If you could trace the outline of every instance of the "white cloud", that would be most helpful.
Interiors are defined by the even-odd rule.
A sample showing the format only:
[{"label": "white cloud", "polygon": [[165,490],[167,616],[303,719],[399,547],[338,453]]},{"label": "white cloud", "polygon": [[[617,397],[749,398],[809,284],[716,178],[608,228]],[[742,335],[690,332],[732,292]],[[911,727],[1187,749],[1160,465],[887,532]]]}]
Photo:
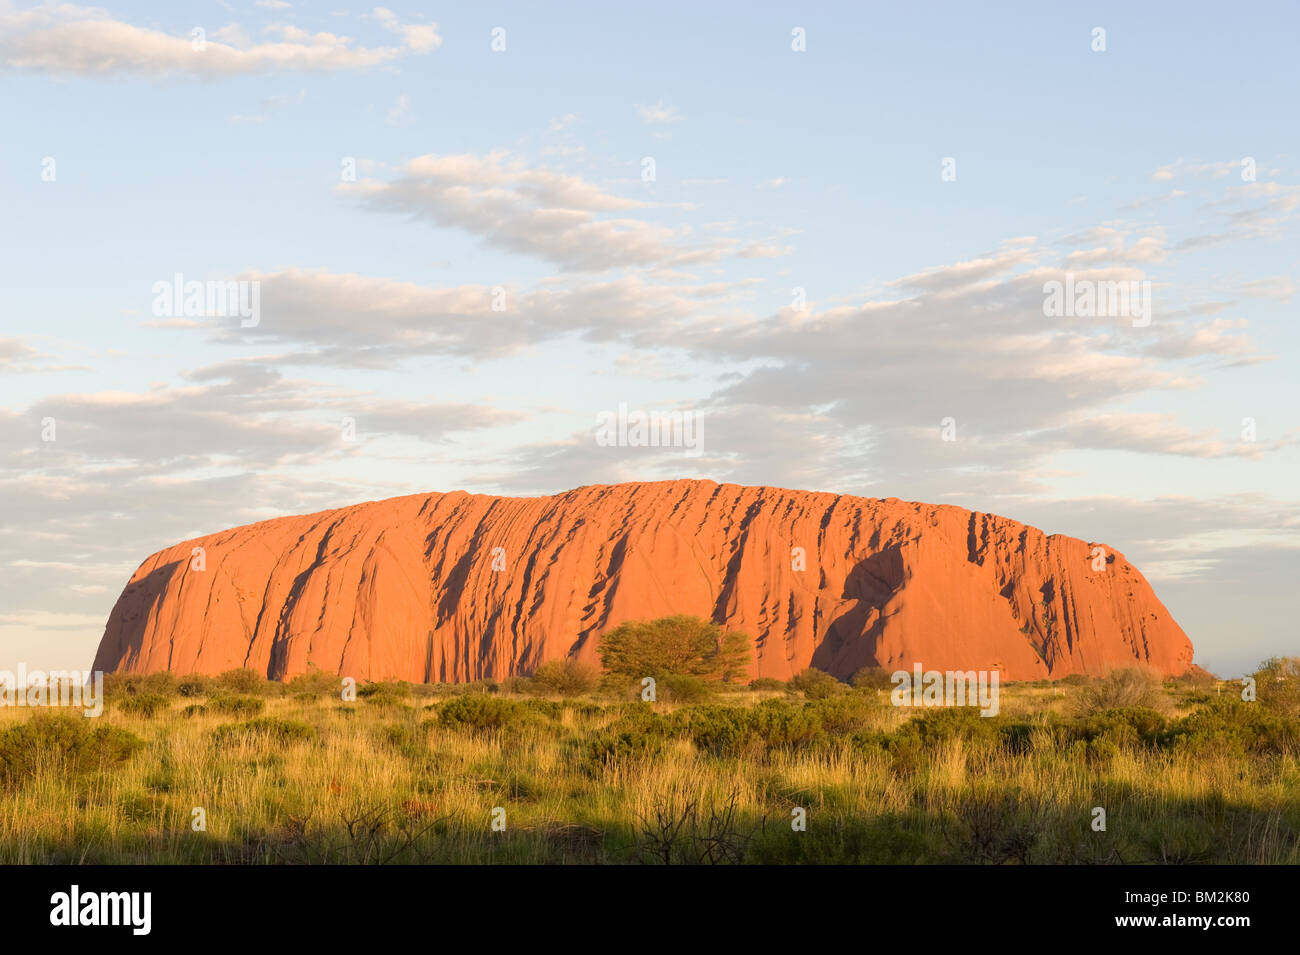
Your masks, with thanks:
[{"label": "white cloud", "polygon": [[1233,173],[1239,173],[1244,168],[1242,159],[1211,162],[1180,160],[1159,167],[1150,177],[1152,181],[1163,182],[1170,181],[1180,176],[1200,176],[1207,175],[1213,178],[1221,178]]},{"label": "white cloud", "polygon": [[1134,227],[1120,225],[1106,225],[1088,229],[1066,237],[1062,242],[1067,245],[1092,245],[1092,247],[1074,250],[1066,258],[1066,265],[1070,267],[1096,266],[1124,262],[1150,264],[1163,262],[1169,255],[1167,234],[1160,226],[1148,228],[1144,234],[1134,237]]},{"label": "white cloud", "polygon": [[311,34],[296,27],[279,25],[267,29],[281,37],[278,42],[254,44],[237,24],[214,28],[203,35],[178,36],[116,20],[103,10],[62,4],[0,16],[0,63],[11,68],[34,72],[90,76],[131,75],[154,77],[188,75],[208,78],[285,71],[316,71],[361,70],[389,64],[409,54],[430,52],[440,44],[435,25],[403,26],[390,14],[380,20],[385,27],[402,36],[404,43],[399,47],[359,47],[348,37],[322,32]]},{"label": "white cloud", "polygon": [[698,310],[729,306],[752,285],[752,281],[702,283],[658,273],[652,278],[638,273],[603,281],[550,279],[531,288],[503,287],[505,310],[493,311],[496,287],[475,284],[441,287],[317,269],[286,269],[273,272],[248,272],[239,278],[261,282],[262,321],[255,327],[242,329],[237,319],[188,324],[178,327],[207,330],[217,342],[293,349],[249,360],[272,369],[286,364],[368,368],[389,367],[415,356],[441,355],[483,358],[503,357],[537,343],[571,335],[597,341],[652,342],[689,321]]},{"label": "white cloud", "polygon": [[682,119],[676,107],[665,104],[663,100],[651,105],[641,105],[637,107],[638,114],[643,123],[650,124],[665,124],[677,122]]},{"label": "white cloud", "polygon": [[1212,431],[1193,432],[1181,426],[1174,415],[1149,413],[1105,413],[1089,416],[1079,416],[1062,427],[1035,435],[1036,441],[1071,450],[1113,450],[1203,458],[1242,457],[1253,458],[1295,442],[1293,437],[1270,443],[1230,440]]},{"label": "white cloud", "polygon": [[35,349],[16,338],[0,338],[0,370],[9,370],[17,365],[18,360],[31,358],[36,355]]},{"label": "white cloud", "polygon": [[339,191],[370,208],[428,220],[435,225],[460,229],[499,249],[529,255],[571,271],[601,271],[619,267],[684,264],[714,261],[739,252],[745,244],[733,239],[698,242],[687,225],[661,225],[627,214],[632,211],[666,208],[652,201],[621,196],[576,176],[530,166],[520,158],[500,151],[484,155],[424,155],[407,162],[392,180],[367,179],[338,186]]},{"label": "white cloud", "polygon": [[372,15],[387,29],[396,34],[400,35],[411,50],[420,53],[430,52],[436,49],[443,43],[436,23],[415,25],[401,23],[393,12],[385,8],[375,8]]},{"label": "white cloud", "polygon": [[1295,295],[1295,286],[1290,276],[1279,275],[1254,280],[1244,281],[1237,284],[1236,288],[1240,293],[1249,297],[1264,298],[1280,302],[1287,302]]},{"label": "white cloud", "polygon": [[386,125],[399,126],[405,125],[412,121],[413,117],[408,95],[403,94],[398,96],[392,107],[388,111],[385,118]]}]

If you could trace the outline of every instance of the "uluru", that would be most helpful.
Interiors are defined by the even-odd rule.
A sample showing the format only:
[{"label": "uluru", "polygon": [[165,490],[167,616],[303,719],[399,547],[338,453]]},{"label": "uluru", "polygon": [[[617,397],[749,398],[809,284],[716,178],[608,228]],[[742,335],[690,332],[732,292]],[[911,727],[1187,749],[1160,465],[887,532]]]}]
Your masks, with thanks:
[{"label": "uluru", "polygon": [[600,636],[623,621],[689,613],[752,635],[755,655],[750,676],[785,679],[811,666],[845,679],[862,667],[1000,670],[1005,680],[1052,679],[1142,664],[1170,676],[1192,669],[1192,644],[1138,570],[1108,544],[1047,533],[1006,518],[951,506],[692,480],[582,487],[554,496],[507,497],[455,492],[411,495],[251,524],[173,545],[149,557],[133,575],[111,613],[93,665],[98,671],[212,673],[246,667],[281,680],[315,669],[360,679],[454,682],[528,674],[545,661],[569,657],[595,664]]}]

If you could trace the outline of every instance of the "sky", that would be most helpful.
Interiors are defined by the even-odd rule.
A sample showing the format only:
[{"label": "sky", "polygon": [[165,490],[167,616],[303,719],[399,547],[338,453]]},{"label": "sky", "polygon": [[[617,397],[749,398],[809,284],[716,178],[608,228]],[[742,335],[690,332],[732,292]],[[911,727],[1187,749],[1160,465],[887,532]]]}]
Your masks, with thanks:
[{"label": "sky", "polygon": [[[24,4],[0,2],[0,210],[0,668],[88,668],[116,596],[146,556],[179,540],[270,517],[431,490],[541,495],[593,483],[687,477],[923,501],[988,511],[1121,550],[1148,578],[1211,671],[1235,677],[1269,656],[1300,653],[1296,584],[1300,571],[1300,326],[1296,321],[1300,168],[1295,4],[1119,3],[699,4],[515,3],[358,7],[331,2]],[[700,447],[612,447],[595,439],[597,420],[621,407],[651,415],[692,414],[702,423]],[[1073,289],[1122,282],[1150,312],[1049,308],[1047,288],[1068,278]],[[173,283],[257,290],[257,308],[175,307]]]}]

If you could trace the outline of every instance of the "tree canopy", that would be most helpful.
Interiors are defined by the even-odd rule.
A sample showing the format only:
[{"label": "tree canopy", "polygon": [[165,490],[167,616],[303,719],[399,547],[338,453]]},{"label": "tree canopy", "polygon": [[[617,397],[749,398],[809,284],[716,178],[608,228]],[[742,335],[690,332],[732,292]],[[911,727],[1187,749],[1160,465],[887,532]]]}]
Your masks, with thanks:
[{"label": "tree canopy", "polygon": [[715,622],[688,615],[677,615],[646,621],[627,621],[602,636],[598,651],[604,667],[608,672],[636,678],[674,674],[716,679],[729,682],[745,679],[750,663],[752,640],[747,634],[737,631],[725,631]]}]

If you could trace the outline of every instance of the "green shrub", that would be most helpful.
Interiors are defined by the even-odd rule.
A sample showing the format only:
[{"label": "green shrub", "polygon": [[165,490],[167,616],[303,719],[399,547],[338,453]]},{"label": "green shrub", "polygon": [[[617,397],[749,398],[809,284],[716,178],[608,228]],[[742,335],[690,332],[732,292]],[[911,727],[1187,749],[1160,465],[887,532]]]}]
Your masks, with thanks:
[{"label": "green shrub", "polygon": [[595,689],[599,681],[599,674],[593,667],[572,659],[546,661],[538,666],[531,678],[532,687],[539,691],[568,697],[582,695]]},{"label": "green shrub", "polygon": [[554,721],[560,718],[565,708],[563,704],[553,701],[530,699],[518,702],[524,712],[546,721]]},{"label": "green shrub", "polygon": [[852,686],[859,689],[889,689],[894,685],[892,679],[892,672],[882,667],[876,666],[868,666],[859,669],[852,676],[850,681]]},{"label": "green shrub", "polygon": [[1000,725],[1001,717],[982,717],[978,708],[969,706],[953,706],[924,710],[892,733],[893,742],[905,745],[914,740],[924,752],[930,752],[941,745],[958,739],[978,750],[992,749],[1001,743]]},{"label": "green shrub", "polygon": [[597,703],[570,701],[565,701],[560,712],[567,710],[573,712],[579,720],[589,722],[604,718],[607,708]]},{"label": "green shrub", "polygon": [[263,694],[270,691],[270,683],[262,673],[249,669],[234,669],[223,672],[214,680],[221,690],[239,694]]},{"label": "green shrub", "polygon": [[792,750],[822,743],[827,739],[822,715],[816,704],[795,704],[780,700],[766,700],[752,707],[697,706],[674,713],[673,727],[688,736],[696,747],[714,756],[758,756],[772,750]]},{"label": "green shrub", "polygon": [[603,769],[613,765],[656,755],[662,751],[671,731],[670,721],[641,702],[624,707],[610,724],[585,743],[584,763],[588,771],[597,774]]},{"label": "green shrub", "polygon": [[786,682],[775,678],[767,677],[763,677],[752,680],[749,685],[750,690],[767,692],[774,691],[784,691],[787,687]]},{"label": "green shrub", "polygon": [[1273,657],[1263,662],[1253,676],[1256,682],[1257,702],[1268,709],[1294,717],[1300,717],[1300,657]]},{"label": "green shrub", "polygon": [[1118,756],[1121,744],[1112,738],[1104,737],[1097,737],[1086,741],[1084,752],[1084,758],[1086,763],[1091,766],[1105,766]]},{"label": "green shrub", "polygon": [[750,664],[752,642],[749,636],[737,631],[726,632],[717,624],[699,617],[678,615],[649,621],[628,621],[602,635],[598,649],[606,671],[636,680],[649,676],[660,678],[669,674],[719,679],[728,683],[743,678]]},{"label": "green shrub", "polygon": [[754,730],[768,749],[795,749],[825,742],[826,734],[819,708],[812,704],[795,705],[779,700],[767,700],[751,708],[749,712]]},{"label": "green shrub", "polygon": [[867,730],[874,726],[883,708],[873,695],[846,692],[811,701],[805,707],[809,713],[816,716],[825,732],[832,735],[851,734]]},{"label": "green shrub", "polygon": [[698,749],[719,756],[737,755],[760,741],[749,710],[739,707],[717,706],[694,706],[675,713],[670,726],[675,730],[684,733]]},{"label": "green shrub", "polygon": [[139,683],[138,693],[161,696],[165,698],[171,698],[176,696],[178,691],[179,678],[173,673],[169,671],[157,671],[143,676]]},{"label": "green shrub", "polygon": [[143,740],[125,729],[101,723],[92,726],[90,720],[65,714],[53,715],[38,713],[25,722],[13,725],[0,732],[0,782],[13,783],[36,774],[39,769],[49,769],[70,775],[80,774],[108,767],[125,761],[144,745]]},{"label": "green shrub", "polygon": [[119,710],[124,714],[146,718],[151,718],[161,712],[166,712],[170,706],[170,697],[156,693],[138,693],[122,698],[118,704]]},{"label": "green shrub", "polygon": [[1149,707],[1129,707],[1107,710],[1076,721],[1068,727],[1069,738],[1082,739],[1092,743],[1099,740],[1106,740],[1118,747],[1149,746],[1158,745],[1166,729],[1166,718]]},{"label": "green shrub", "polygon": [[680,703],[699,703],[711,699],[712,693],[710,684],[701,678],[685,675],[668,673],[661,676],[656,682],[656,701]]},{"label": "green shrub", "polygon": [[266,704],[265,700],[259,697],[251,696],[243,696],[226,693],[218,693],[209,698],[206,704],[207,708],[215,712],[240,717],[257,715],[264,711]]},{"label": "green shrub", "polygon": [[787,685],[791,692],[802,695],[809,699],[825,699],[846,689],[840,681],[826,672],[813,668],[808,668],[790,679]]},{"label": "green shrub", "polygon": [[341,698],[342,690],[342,678],[338,675],[315,669],[306,672],[290,679],[285,685],[285,691],[297,697],[309,694],[319,697],[330,697]]},{"label": "green shrub", "polygon": [[535,705],[545,701],[520,701],[480,694],[468,694],[455,697],[438,706],[438,721],[442,726],[454,729],[466,729],[480,731],[494,731],[540,724],[547,718],[558,716],[560,709],[557,704],[550,704],[553,709]]},{"label": "green shrub", "polygon": [[105,673],[103,680],[103,689],[106,699],[113,699],[139,692],[141,678],[138,674],[116,673]]},{"label": "green shrub", "polygon": [[1241,756],[1248,753],[1267,756],[1300,755],[1300,722],[1255,703],[1230,699],[1225,701],[1217,701],[1201,710],[1171,724],[1161,740],[1164,745],[1197,753]]},{"label": "green shrub", "polygon": [[191,697],[204,696],[209,693],[209,681],[201,675],[189,675],[179,680],[176,688],[178,694],[182,697]]},{"label": "green shrub", "polygon": [[315,728],[303,722],[272,717],[262,717],[236,724],[227,724],[217,727],[214,731],[214,738],[219,743],[231,743],[245,740],[285,744],[308,741],[315,737]]},{"label": "green shrub", "polygon": [[208,712],[207,707],[201,704],[191,704],[184,707],[180,712],[181,716],[187,718],[191,718],[203,715]]},{"label": "green shrub", "polygon": [[1160,709],[1165,703],[1159,676],[1144,668],[1133,667],[1113,670],[1102,677],[1090,681],[1078,689],[1072,696],[1074,712],[1079,715],[1088,715],[1111,710],[1130,708]]},{"label": "green shrub", "polygon": [[399,681],[380,681],[366,683],[358,687],[357,692],[358,698],[377,705],[392,705],[399,704],[411,697],[410,687],[406,683]]},{"label": "green shrub", "polygon": [[131,695],[157,695],[171,698],[177,694],[178,678],[170,671],[158,671],[153,673],[145,674],[113,673],[105,674],[104,687],[106,698],[119,698]]}]

